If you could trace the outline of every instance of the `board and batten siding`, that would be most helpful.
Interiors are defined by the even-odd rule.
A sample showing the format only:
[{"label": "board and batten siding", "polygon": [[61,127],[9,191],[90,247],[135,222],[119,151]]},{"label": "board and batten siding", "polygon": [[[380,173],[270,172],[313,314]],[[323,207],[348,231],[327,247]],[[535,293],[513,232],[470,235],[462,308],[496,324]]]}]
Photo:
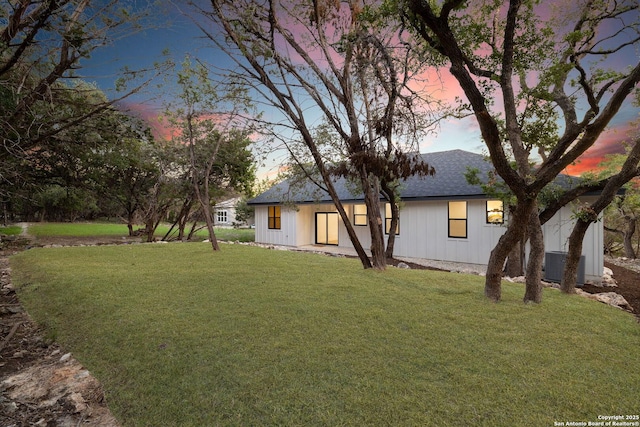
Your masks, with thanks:
[{"label": "board and batten siding", "polygon": [[[256,243],[298,247],[297,246],[313,245],[315,242],[315,213],[320,212],[336,212],[335,206],[331,204],[304,204],[295,207],[281,206],[281,229],[277,230],[273,229],[268,229],[268,206],[256,206],[255,211],[256,230],[255,239]],[[339,219],[339,232],[340,246],[350,247],[351,245],[343,222]]]},{"label": "board and batten siding", "polygon": [[256,243],[279,245],[286,246],[297,246],[297,228],[298,216],[296,210],[282,205],[281,210],[281,229],[268,229],[268,206],[264,206],[256,206],[255,211],[255,220],[256,224],[255,235],[255,239]]},{"label": "board and batten siding", "polygon": [[504,226],[496,224],[486,224],[486,200],[467,200],[467,238],[449,238],[448,233],[448,200],[430,201],[406,202],[400,213],[400,232],[396,239],[394,250],[394,256],[420,258],[476,264],[484,264],[488,262],[489,254],[504,231]]},{"label": "board and batten siding", "polygon": [[[490,253],[505,230],[506,224],[486,224],[486,199],[467,200],[467,238],[449,238],[448,233],[448,200],[428,201],[406,201],[400,212],[400,232],[396,239],[393,255],[399,257],[418,258],[486,265],[489,259]],[[315,212],[337,212],[333,204],[307,204],[291,208],[282,206],[281,215],[281,230],[268,230],[268,206],[256,206],[255,212],[256,228],[256,242],[261,243],[288,246],[303,246],[315,244]],[[543,226],[545,251],[568,251],[568,238],[573,227],[572,208],[568,206],[563,208]],[[585,275],[587,280],[599,280],[604,266],[603,243],[603,230],[601,224],[592,224],[585,235],[582,252],[585,257]],[[363,247],[368,249],[371,241],[368,226],[353,226]],[[339,246],[353,248],[343,221],[339,218]],[[345,209],[350,218],[353,219],[353,204],[346,204]],[[385,204],[381,202],[381,215],[384,222]]]}]

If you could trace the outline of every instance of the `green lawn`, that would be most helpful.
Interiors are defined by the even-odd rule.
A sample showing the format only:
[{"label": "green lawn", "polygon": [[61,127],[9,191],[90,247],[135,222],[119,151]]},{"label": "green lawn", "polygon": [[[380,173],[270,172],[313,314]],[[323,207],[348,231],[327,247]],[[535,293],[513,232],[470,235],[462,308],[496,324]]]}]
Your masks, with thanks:
[{"label": "green lawn", "polygon": [[66,237],[70,236],[81,237],[104,236],[128,236],[127,224],[103,223],[88,222],[86,223],[44,223],[31,223],[28,228],[28,233],[36,237],[48,237],[57,236]]},{"label": "green lawn", "polygon": [[553,426],[555,421],[597,421],[598,415],[638,414],[640,327],[632,315],[599,303],[547,289],[542,305],[522,305],[522,285],[505,284],[502,303],[492,304],[482,296],[483,279],[478,276],[391,268],[384,272],[363,271],[356,260],[227,244],[215,254],[205,245],[170,244],[42,249],[32,249],[11,258],[14,280],[27,311],[104,383],[108,405],[124,426],[309,426]]},{"label": "green lawn", "polygon": [[[251,242],[255,241],[255,229],[239,228],[215,228],[214,230],[218,240],[230,241],[232,242],[236,241],[243,242]],[[208,233],[206,228],[198,231],[195,235],[203,239],[208,239]],[[166,233],[166,230],[163,232]]]},{"label": "green lawn", "polygon": [[22,231],[22,227],[18,226],[9,226],[5,227],[0,227],[0,234],[5,235],[20,235]]},{"label": "green lawn", "polygon": [[[107,237],[111,237],[128,236],[128,230],[126,224],[102,223],[88,222],[86,223],[31,223],[28,229],[29,234],[38,237],[50,237],[54,236],[67,237],[71,236],[84,237],[102,236]],[[254,241],[255,234],[255,230],[251,229],[215,228],[216,237],[220,240],[232,241],[249,242]],[[156,231],[155,236],[159,238],[163,237],[168,231],[171,226],[162,224]],[[202,229],[195,234],[200,239],[208,239],[208,234],[206,229]]]}]

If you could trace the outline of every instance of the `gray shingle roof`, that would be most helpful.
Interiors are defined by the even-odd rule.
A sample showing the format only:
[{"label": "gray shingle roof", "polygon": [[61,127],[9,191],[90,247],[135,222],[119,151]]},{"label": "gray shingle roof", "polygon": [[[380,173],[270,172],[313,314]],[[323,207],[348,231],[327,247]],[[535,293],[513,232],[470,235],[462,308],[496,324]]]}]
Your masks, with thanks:
[{"label": "gray shingle roof", "polygon": [[[484,193],[480,186],[470,185],[465,178],[465,174],[469,168],[479,169],[481,179],[486,179],[487,173],[493,170],[492,164],[482,155],[461,150],[450,150],[441,152],[421,154],[423,160],[435,169],[435,176],[420,177],[414,176],[403,182],[401,189],[401,199],[406,200],[437,199],[450,198],[476,198],[483,197]],[[299,204],[321,202],[331,202],[329,195],[310,182],[296,186],[287,180],[276,185],[248,202],[252,205],[277,204],[286,202]],[[338,178],[335,182],[335,187],[341,200],[354,202],[363,201],[363,195],[353,193],[346,179]]]}]

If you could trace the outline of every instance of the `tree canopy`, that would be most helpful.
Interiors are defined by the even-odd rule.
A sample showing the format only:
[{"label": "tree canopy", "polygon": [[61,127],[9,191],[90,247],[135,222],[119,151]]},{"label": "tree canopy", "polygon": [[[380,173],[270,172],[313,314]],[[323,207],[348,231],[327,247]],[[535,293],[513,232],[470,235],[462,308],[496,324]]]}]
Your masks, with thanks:
[{"label": "tree canopy", "polygon": [[[379,206],[382,177],[389,183],[400,178],[405,166],[415,173],[428,169],[408,153],[418,152],[418,142],[428,129],[432,104],[419,83],[420,71],[424,65],[422,56],[415,51],[397,22],[382,19],[376,11],[379,2],[295,2],[281,1],[267,2],[212,0],[208,9],[199,2],[191,2],[193,9],[213,25],[201,26],[207,37],[234,60],[238,68],[228,71],[231,80],[247,85],[260,103],[277,112],[267,119],[273,127],[273,134],[292,154],[296,153],[295,143],[302,142],[322,180],[322,185],[330,195],[347,229],[348,234],[365,268],[372,265],[360,242],[349,217],[333,186],[335,175],[348,175],[356,181],[364,195],[367,208],[373,267],[385,268],[384,234]],[[326,125],[336,137],[334,143],[320,147],[314,133],[319,121]]]},{"label": "tree canopy", "polygon": [[[446,0],[440,3],[407,0],[397,2],[400,12],[440,66],[446,66],[461,88],[475,117],[495,168],[517,199],[509,227],[491,254],[485,284],[485,295],[492,300],[499,300],[502,267],[509,252],[527,230],[531,244],[525,301],[541,301],[540,275],[543,251],[543,244],[536,197],[562,170],[575,161],[598,139],[640,81],[640,63],[636,55],[629,57],[627,49],[640,43],[637,2],[599,0],[579,2],[562,9],[526,0],[465,2],[461,0]],[[614,57],[625,65],[610,69],[603,60]],[[533,168],[532,155],[540,154],[541,161]]]}]

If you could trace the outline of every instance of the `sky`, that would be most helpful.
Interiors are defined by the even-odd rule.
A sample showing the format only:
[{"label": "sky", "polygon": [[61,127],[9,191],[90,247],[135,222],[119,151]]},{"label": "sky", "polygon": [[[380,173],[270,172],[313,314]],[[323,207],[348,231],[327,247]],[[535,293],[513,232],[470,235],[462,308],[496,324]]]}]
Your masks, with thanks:
[{"label": "sky", "polygon": [[[84,75],[86,80],[95,82],[109,96],[114,96],[113,89],[114,81],[119,75],[119,71],[124,65],[133,69],[152,67],[154,63],[162,60],[164,51],[168,50],[173,61],[178,65],[188,55],[204,59],[208,63],[219,64],[228,61],[223,54],[211,48],[211,43],[203,40],[201,32],[189,18],[185,16],[170,2],[162,2],[165,6],[157,10],[153,27],[116,41],[114,45],[96,50],[90,59],[84,61],[82,70],[79,74]],[[487,150],[481,138],[477,122],[473,116],[464,119],[450,120],[442,123],[435,133],[425,138],[420,147],[421,152],[432,152],[459,149],[486,154]],[[588,170],[593,170],[606,154],[623,152],[622,141],[627,139],[630,128],[629,121],[637,119],[640,110],[634,107],[628,102],[612,122],[610,127],[585,155],[579,163],[568,168],[565,172],[576,175]],[[152,85],[148,90],[127,100],[124,104],[130,109],[146,120],[158,135],[168,137],[170,131],[163,127],[157,119],[163,109],[162,105],[171,91],[170,86],[164,86],[161,90]],[[462,92],[458,84],[448,72],[442,72],[441,76],[439,96],[446,100],[452,100],[456,96],[461,96]],[[272,156],[258,171],[260,178],[271,177],[277,172],[285,156]],[[628,50],[632,62],[640,56],[636,47]]]}]

